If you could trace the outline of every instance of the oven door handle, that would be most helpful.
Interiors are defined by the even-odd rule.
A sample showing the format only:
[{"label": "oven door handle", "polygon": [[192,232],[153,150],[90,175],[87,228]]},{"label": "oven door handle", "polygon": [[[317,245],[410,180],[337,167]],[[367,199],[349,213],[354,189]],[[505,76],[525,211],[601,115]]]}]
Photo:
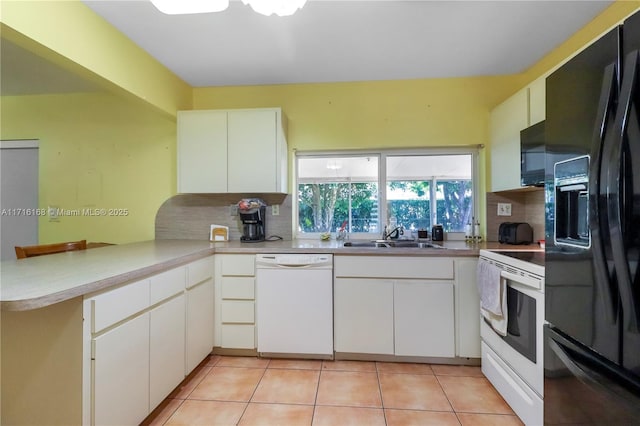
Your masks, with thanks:
[{"label": "oven door handle", "polygon": [[522,285],[528,287],[539,289],[541,289],[541,281],[532,279],[526,280],[522,276],[508,272],[503,270],[499,275],[503,278]]}]

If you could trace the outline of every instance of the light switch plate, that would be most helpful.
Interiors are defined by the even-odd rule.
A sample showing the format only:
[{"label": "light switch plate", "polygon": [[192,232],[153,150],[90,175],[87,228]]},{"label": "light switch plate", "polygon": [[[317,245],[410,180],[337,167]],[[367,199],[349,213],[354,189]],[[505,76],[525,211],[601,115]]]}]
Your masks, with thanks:
[{"label": "light switch plate", "polygon": [[498,203],[497,206],[497,215],[500,216],[511,216],[511,207],[512,207],[511,203]]}]

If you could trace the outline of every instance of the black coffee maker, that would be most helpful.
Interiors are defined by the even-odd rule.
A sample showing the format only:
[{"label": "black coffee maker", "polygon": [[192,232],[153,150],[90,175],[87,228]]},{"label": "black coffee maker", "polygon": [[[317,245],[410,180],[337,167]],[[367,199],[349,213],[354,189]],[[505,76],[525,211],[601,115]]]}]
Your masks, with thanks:
[{"label": "black coffee maker", "polygon": [[265,240],[265,223],[266,207],[262,206],[251,210],[251,212],[244,212],[240,211],[239,215],[242,221],[243,234],[240,238],[241,242],[259,242]]}]

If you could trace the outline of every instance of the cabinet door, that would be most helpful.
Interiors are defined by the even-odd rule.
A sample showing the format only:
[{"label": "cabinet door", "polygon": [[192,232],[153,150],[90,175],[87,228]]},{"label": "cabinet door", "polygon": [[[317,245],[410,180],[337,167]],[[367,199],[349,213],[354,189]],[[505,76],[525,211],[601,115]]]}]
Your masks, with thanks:
[{"label": "cabinet door", "polygon": [[279,169],[277,160],[278,154],[276,122],[277,116],[275,111],[265,110],[241,110],[228,112],[228,192],[277,192],[277,173]]},{"label": "cabinet door", "polygon": [[395,335],[395,354],[402,356],[455,357],[454,311],[453,281],[404,280],[404,281],[396,281],[394,288]]},{"label": "cabinet door", "polygon": [[481,354],[480,321],[480,301],[476,281],[477,258],[475,259],[462,259],[456,260],[456,265],[455,269],[456,281],[455,285],[456,293],[456,337],[457,355],[461,357],[480,358]]},{"label": "cabinet door", "polygon": [[178,193],[214,193],[227,192],[227,115],[226,111],[204,110],[198,111],[178,111],[177,127]]},{"label": "cabinet door", "polygon": [[334,328],[335,350],[341,352],[379,354],[394,354],[393,280],[378,279],[338,278],[334,282]]},{"label": "cabinet door", "polygon": [[185,296],[182,294],[166,302],[150,311],[150,408],[156,407],[185,377]]},{"label": "cabinet door", "polygon": [[207,355],[211,353],[213,346],[214,324],[214,292],[213,277],[187,290],[187,300],[186,355],[186,374],[190,373]]},{"label": "cabinet door", "polygon": [[93,425],[121,425],[138,424],[149,414],[149,314],[147,313],[126,322],[93,340],[93,416]]},{"label": "cabinet door", "polygon": [[532,82],[529,86],[529,125],[532,125],[544,120],[546,116],[546,78],[543,76]]},{"label": "cabinet door", "polygon": [[528,127],[528,88],[521,90],[498,106],[491,113],[490,121],[491,133],[491,191],[499,191],[520,188],[520,131]]}]

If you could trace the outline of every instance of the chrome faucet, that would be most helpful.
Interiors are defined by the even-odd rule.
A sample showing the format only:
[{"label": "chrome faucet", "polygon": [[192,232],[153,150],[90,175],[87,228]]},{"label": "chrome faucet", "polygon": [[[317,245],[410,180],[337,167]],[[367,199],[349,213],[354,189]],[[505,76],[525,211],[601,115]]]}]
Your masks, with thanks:
[{"label": "chrome faucet", "polygon": [[382,238],[383,240],[392,239],[396,239],[400,236],[404,235],[404,229],[402,225],[397,226],[392,229],[391,231],[387,232],[388,228],[385,224],[384,230],[383,228]]}]

